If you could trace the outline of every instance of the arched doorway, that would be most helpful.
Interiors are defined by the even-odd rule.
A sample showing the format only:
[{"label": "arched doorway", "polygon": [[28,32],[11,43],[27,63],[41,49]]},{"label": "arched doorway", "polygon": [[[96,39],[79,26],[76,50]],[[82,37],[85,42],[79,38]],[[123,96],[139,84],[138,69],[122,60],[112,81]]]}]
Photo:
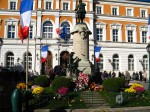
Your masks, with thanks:
[{"label": "arched doorway", "polygon": [[63,51],[62,53],[61,51],[60,58],[60,66],[65,65],[67,67],[69,56],[69,52],[67,51]]}]

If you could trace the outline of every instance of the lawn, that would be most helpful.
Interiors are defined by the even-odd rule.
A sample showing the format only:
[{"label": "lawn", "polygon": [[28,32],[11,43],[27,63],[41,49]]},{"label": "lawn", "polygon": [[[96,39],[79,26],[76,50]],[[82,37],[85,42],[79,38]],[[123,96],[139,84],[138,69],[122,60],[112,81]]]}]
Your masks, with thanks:
[{"label": "lawn", "polygon": [[101,91],[99,92],[110,105],[112,108],[121,107],[129,107],[144,106],[150,106],[150,91],[145,91],[145,93],[139,96],[136,94],[132,93],[128,93],[122,92],[123,100],[123,102],[119,104],[117,103],[116,102],[116,96],[120,94],[121,93],[115,92],[109,92],[105,91]]}]

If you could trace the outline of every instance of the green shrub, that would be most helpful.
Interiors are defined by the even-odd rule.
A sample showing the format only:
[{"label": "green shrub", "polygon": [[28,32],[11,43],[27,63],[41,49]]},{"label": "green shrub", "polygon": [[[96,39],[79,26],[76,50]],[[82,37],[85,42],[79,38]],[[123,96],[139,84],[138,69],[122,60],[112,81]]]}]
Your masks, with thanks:
[{"label": "green shrub", "polygon": [[66,87],[70,89],[71,83],[71,78],[67,78],[59,76],[57,78],[56,76],[52,84],[52,88],[54,92],[57,92],[59,88],[64,87]]},{"label": "green shrub", "polygon": [[49,79],[45,76],[43,75],[39,75],[41,76],[37,76],[34,80],[35,81],[33,81],[35,85],[38,85],[42,87],[46,87],[50,85],[50,83]]},{"label": "green shrub", "polygon": [[115,92],[119,92],[121,89],[122,88],[125,86],[125,80],[122,78],[109,78],[105,80],[104,81],[102,84],[105,90],[108,91]]}]

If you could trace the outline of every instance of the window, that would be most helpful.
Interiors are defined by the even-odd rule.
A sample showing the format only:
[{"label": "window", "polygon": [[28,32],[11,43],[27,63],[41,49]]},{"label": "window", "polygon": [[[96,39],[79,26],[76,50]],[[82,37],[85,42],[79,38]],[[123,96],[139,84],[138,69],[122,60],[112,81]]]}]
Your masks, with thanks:
[{"label": "window", "polygon": [[116,42],[118,41],[118,29],[113,29],[112,32],[113,37],[113,41]]},{"label": "window", "polygon": [[102,41],[103,39],[103,29],[101,28],[97,28],[97,39],[98,41]]},{"label": "window", "polygon": [[63,22],[62,24],[61,22],[61,27],[66,27],[67,31],[67,35],[65,39],[69,39],[70,37],[70,26],[68,22]]},{"label": "window", "polygon": [[[28,53],[28,69],[31,70],[32,68],[32,57],[31,53]],[[26,61],[27,63],[26,58],[26,54],[25,52],[24,59],[24,67],[26,70]]]},{"label": "window", "polygon": [[133,55],[129,55],[128,58],[128,68],[129,72],[130,70],[134,70],[134,60]]},{"label": "window", "polygon": [[133,16],[132,13],[132,9],[127,9],[127,16]]},{"label": "window", "polygon": [[132,30],[128,30],[127,32],[128,38],[128,42],[133,42],[133,31]]},{"label": "window", "polygon": [[146,43],[147,41],[147,31],[142,31],[142,43]]},{"label": "window", "polygon": [[7,38],[15,38],[15,25],[8,25],[8,29]]},{"label": "window", "polygon": [[7,53],[6,58],[6,67],[13,67],[14,65],[14,54],[12,52],[8,52],[10,53]]},{"label": "window", "polygon": [[143,70],[146,71],[148,70],[148,57],[149,56],[145,55],[143,57]]},{"label": "window", "polygon": [[16,2],[10,1],[10,10],[16,10]]},{"label": "window", "polygon": [[112,15],[118,15],[117,12],[117,8],[112,8]]},{"label": "window", "polygon": [[49,21],[48,21],[44,23],[43,26],[43,38],[52,38],[53,34],[53,26],[51,22]]},{"label": "window", "polygon": [[113,57],[113,70],[119,70],[119,58],[117,54],[116,53]]},{"label": "window", "polygon": [[64,2],[63,5],[63,10],[69,10],[68,5],[69,7],[69,3]]},{"label": "window", "polygon": [[96,10],[97,14],[102,14],[102,7],[98,6],[97,5]]},{"label": "window", "polygon": [[29,31],[29,35],[27,36],[31,39],[33,39],[33,26],[30,26]]},{"label": "window", "polygon": [[48,10],[52,9],[52,2],[46,2],[46,7],[44,8]]},{"label": "window", "polygon": [[141,10],[141,17],[145,18],[146,16],[146,10]]}]

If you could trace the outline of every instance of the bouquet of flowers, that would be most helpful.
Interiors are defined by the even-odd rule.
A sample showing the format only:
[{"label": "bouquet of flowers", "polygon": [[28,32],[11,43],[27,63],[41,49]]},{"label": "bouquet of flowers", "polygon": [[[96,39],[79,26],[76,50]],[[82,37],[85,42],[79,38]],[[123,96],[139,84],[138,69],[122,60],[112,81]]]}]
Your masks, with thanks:
[{"label": "bouquet of flowers", "polygon": [[93,91],[95,89],[96,85],[94,82],[90,84],[90,90]]},{"label": "bouquet of flowers", "polygon": [[37,95],[39,95],[44,92],[44,88],[39,86],[38,86],[34,88],[32,92],[32,94]]},{"label": "bouquet of flowers", "polygon": [[133,83],[130,87],[131,88],[125,89],[125,92],[131,93],[135,93],[139,95],[142,95],[145,91],[144,87],[141,85],[137,83]]},{"label": "bouquet of flowers", "polygon": [[18,83],[16,86],[17,89],[25,90],[26,88],[26,84],[21,82],[22,83]]},{"label": "bouquet of flowers", "polygon": [[60,96],[65,96],[68,92],[68,88],[66,87],[62,87],[58,89],[58,94],[62,95]]}]

